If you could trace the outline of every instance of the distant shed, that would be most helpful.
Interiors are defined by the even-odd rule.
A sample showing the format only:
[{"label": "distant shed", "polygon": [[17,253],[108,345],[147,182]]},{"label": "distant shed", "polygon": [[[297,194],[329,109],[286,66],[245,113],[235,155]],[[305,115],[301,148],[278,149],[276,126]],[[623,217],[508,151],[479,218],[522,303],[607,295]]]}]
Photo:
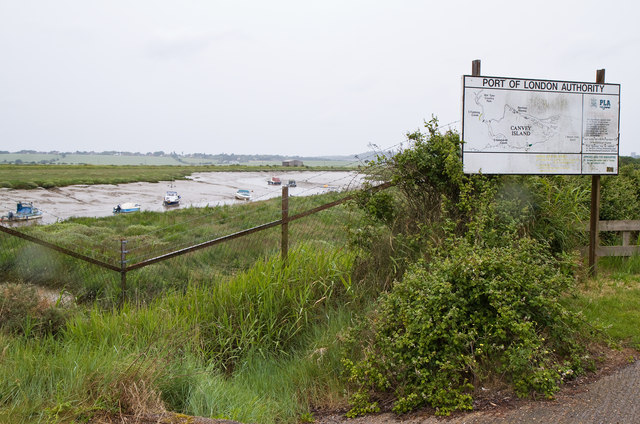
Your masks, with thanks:
[{"label": "distant shed", "polygon": [[282,161],[282,166],[289,167],[294,167],[303,166],[303,161],[299,160],[286,160]]}]

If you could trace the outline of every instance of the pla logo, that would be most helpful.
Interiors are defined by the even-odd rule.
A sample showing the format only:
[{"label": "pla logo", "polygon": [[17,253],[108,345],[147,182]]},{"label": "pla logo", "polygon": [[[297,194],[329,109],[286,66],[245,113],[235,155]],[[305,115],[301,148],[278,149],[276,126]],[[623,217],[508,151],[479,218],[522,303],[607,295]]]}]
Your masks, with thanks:
[{"label": "pla logo", "polygon": [[603,110],[612,108],[611,107],[610,100],[606,99],[600,99],[599,103],[599,107]]},{"label": "pla logo", "polygon": [[592,98],[590,99],[591,107],[596,108],[597,106],[597,100],[596,98]]}]

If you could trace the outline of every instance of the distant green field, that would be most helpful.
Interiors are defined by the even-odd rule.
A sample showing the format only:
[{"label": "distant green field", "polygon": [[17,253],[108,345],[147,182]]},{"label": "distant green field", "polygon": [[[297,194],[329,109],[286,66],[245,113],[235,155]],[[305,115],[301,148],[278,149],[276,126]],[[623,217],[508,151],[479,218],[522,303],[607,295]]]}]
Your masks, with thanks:
[{"label": "distant green field", "polygon": [[212,167],[178,166],[112,166],[90,165],[36,165],[24,164],[18,165],[0,164],[0,187],[28,189],[40,187],[48,188],[59,187],[76,184],[114,184],[143,181],[152,182],[182,179],[193,172],[204,171],[210,171]]},{"label": "distant green field", "polygon": [[[0,164],[30,164],[53,165],[115,165],[120,166],[139,165],[162,166],[192,166],[209,165],[228,166],[228,163],[220,163],[210,159],[181,156],[124,155],[108,154],[72,154],[26,153],[0,153]],[[304,160],[304,166],[319,167],[350,167],[355,163],[345,160],[319,160]],[[248,161],[236,163],[237,165],[248,166],[281,166],[281,160],[269,160],[267,161]]]},{"label": "distant green field", "polygon": [[265,170],[276,171],[305,170],[329,171],[338,170],[334,167],[314,167],[294,168],[270,165],[254,166],[241,165],[217,166],[213,165],[201,166],[192,165],[188,166],[131,165],[72,165],[4,164],[0,163],[0,187],[18,189],[33,189],[39,187],[47,188],[58,187],[80,184],[118,184],[134,182],[147,182],[170,181],[182,179],[195,172],[252,171],[261,171]]}]

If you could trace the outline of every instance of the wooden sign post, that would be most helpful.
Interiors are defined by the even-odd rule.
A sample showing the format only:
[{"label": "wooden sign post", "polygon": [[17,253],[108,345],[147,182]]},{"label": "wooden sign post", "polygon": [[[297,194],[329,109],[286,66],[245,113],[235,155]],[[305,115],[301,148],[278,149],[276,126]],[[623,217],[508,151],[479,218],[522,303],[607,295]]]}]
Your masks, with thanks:
[{"label": "wooden sign post", "polygon": [[[599,220],[600,198],[600,175],[592,175],[591,195],[590,226],[589,257],[589,267],[590,275],[594,278],[597,274],[597,251],[599,243]],[[605,69],[596,70],[596,83],[604,84],[605,80]]]}]

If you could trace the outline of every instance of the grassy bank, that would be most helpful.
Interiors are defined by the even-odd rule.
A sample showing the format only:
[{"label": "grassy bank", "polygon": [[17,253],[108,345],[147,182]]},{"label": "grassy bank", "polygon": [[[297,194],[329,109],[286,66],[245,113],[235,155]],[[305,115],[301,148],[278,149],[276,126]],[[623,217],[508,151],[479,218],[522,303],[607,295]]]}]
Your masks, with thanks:
[{"label": "grassy bank", "polygon": [[[308,415],[311,405],[335,405],[344,401],[345,386],[341,380],[337,333],[349,324],[357,304],[362,306],[359,287],[350,281],[353,256],[346,248],[345,226],[353,212],[343,205],[289,224],[292,249],[286,264],[279,259],[280,228],[275,228],[128,273],[128,295],[123,309],[114,308],[120,296],[119,275],[1,234],[0,266],[4,275],[0,299],[0,422],[82,422],[104,414],[156,412],[165,409],[182,413],[264,423],[293,422]],[[267,201],[211,208],[189,208],[159,213],[149,212],[105,218],[79,218],[52,225],[22,228],[31,234],[103,260],[117,258],[120,237],[129,240],[130,258],[141,258],[278,219],[281,207],[279,198]],[[341,197],[340,192],[291,200],[291,211],[300,212]],[[32,283],[64,293],[57,301],[38,299]],[[59,308],[70,296],[76,301]]]},{"label": "grassy bank", "polygon": [[[337,333],[351,322],[360,289],[350,281],[353,254],[348,251],[345,227],[355,212],[342,205],[289,224],[291,252],[285,264],[279,258],[280,227],[278,227],[128,273],[128,297],[122,310],[115,307],[121,295],[118,274],[1,234],[0,265],[6,283],[0,297],[0,353],[0,422],[67,422],[95,418],[101,414],[155,412],[165,409],[184,413],[264,423],[295,422],[308,414],[312,405],[334,405],[344,401],[345,385],[341,381]],[[130,263],[281,218],[281,199],[211,208],[187,208],[160,213],[148,212],[104,218],[78,218],[52,225],[25,227],[24,232],[101,260],[117,264],[120,239],[127,239]],[[292,215],[340,198],[341,192],[289,200]],[[33,284],[71,295],[73,307],[59,308],[55,300],[37,300]]]},{"label": "grassy bank", "polygon": [[145,306],[128,304],[121,310],[106,310],[93,307],[76,311],[64,327],[54,335],[17,334],[0,336],[3,355],[0,365],[0,421],[15,423],[84,421],[103,414],[121,411],[127,413],[157,412],[164,408],[185,413],[263,423],[294,422],[309,411],[309,404],[333,404],[340,401],[344,389],[339,378],[339,353],[336,347],[336,333],[349,322],[355,291],[348,276],[352,258],[343,251],[301,247],[292,253],[286,266],[277,259],[258,263],[249,270],[232,278],[190,284],[186,291],[173,291]]},{"label": "grassy bank", "polygon": [[278,166],[245,166],[241,165],[219,166],[168,166],[131,165],[125,166],[91,165],[10,165],[0,164],[0,187],[19,189],[31,189],[39,187],[49,188],[80,184],[118,184],[136,182],[149,182],[170,181],[182,179],[196,172],[228,172],[273,171],[279,172],[307,170],[322,171],[341,170],[350,169],[345,167],[338,168],[322,166],[314,167],[295,168]]},{"label": "grassy bank", "polygon": [[630,346],[640,351],[640,257],[636,256],[630,258],[614,257],[606,257],[599,260],[598,278],[587,280],[579,286],[577,294],[566,301],[574,310],[582,313],[586,320],[600,330],[604,340],[622,346]]}]

